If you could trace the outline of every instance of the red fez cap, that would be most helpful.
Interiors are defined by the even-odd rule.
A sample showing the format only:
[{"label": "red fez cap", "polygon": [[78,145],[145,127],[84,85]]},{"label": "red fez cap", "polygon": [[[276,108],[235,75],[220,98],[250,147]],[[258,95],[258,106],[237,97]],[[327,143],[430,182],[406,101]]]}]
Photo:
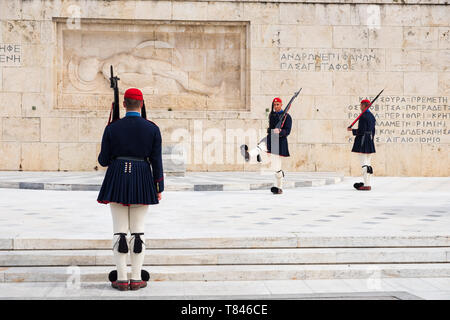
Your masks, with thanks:
[{"label": "red fez cap", "polygon": [[361,101],[361,104],[368,104],[369,106],[370,102],[370,101],[366,99],[365,99]]},{"label": "red fez cap", "polygon": [[141,91],[139,89],[135,88],[131,88],[125,91],[124,98],[127,98],[135,100],[143,101],[143,95]]},{"label": "red fez cap", "polygon": [[273,99],[273,103],[276,102],[282,103],[282,100],[279,98],[277,97]]}]

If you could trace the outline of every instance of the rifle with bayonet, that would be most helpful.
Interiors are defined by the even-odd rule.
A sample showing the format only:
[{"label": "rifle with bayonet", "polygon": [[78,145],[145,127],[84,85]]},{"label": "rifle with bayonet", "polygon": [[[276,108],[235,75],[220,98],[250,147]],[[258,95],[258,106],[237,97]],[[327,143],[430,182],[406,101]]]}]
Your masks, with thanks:
[{"label": "rifle with bayonet", "polygon": [[[119,94],[118,81],[121,79],[116,76],[114,76],[113,71],[113,67],[111,64],[110,69],[111,74],[110,81],[110,86],[114,91],[114,100],[112,104],[111,110],[108,122],[108,125],[113,122],[120,119],[119,98]],[[147,119],[145,106],[145,102],[143,100],[143,105],[141,111],[141,116],[145,119]]]},{"label": "rifle with bayonet", "polygon": [[293,101],[299,94],[302,89],[301,87],[299,90],[300,91],[295,92],[293,96],[288,103],[282,115],[275,128],[281,129],[282,128],[284,124],[288,113],[291,107],[291,105]]},{"label": "rifle with bayonet", "polygon": [[114,76],[113,71],[113,67],[111,64],[110,69],[111,74],[110,81],[110,86],[114,91],[114,100],[112,104],[112,105],[108,122],[108,125],[115,121],[120,119],[119,100],[119,94],[118,81],[121,79],[116,76]]},{"label": "rifle with bayonet", "polygon": [[384,89],[379,92],[379,93],[370,103],[364,110],[353,122],[348,128],[350,129],[358,120],[371,106],[377,99],[381,94],[384,90]]}]

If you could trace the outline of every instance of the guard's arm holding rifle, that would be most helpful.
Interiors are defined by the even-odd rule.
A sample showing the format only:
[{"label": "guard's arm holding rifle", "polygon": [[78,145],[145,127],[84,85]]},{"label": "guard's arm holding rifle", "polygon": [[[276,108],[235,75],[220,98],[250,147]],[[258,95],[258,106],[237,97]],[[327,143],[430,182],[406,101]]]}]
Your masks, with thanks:
[{"label": "guard's arm holding rifle", "polygon": [[104,131],[101,146],[101,150],[98,159],[99,164],[104,167],[108,166],[111,162],[111,154],[110,150],[111,150],[110,146],[111,146],[109,131],[108,129],[109,127],[107,126]]},{"label": "guard's arm holding rifle", "polygon": [[279,136],[281,137],[285,137],[289,136],[290,132],[291,132],[292,124],[292,119],[287,113],[286,115],[286,119],[282,128],[279,129]]},{"label": "guard's arm holding rifle", "polygon": [[364,116],[360,117],[358,124],[358,128],[356,129],[351,129],[353,136],[361,135],[365,135],[364,134],[367,130],[368,125],[367,120]]},{"label": "guard's arm holding rifle", "polygon": [[152,172],[156,191],[158,195],[158,200],[161,200],[161,194],[164,190],[164,176],[163,172],[162,153],[162,140],[159,127],[154,138],[154,145],[152,146],[152,150],[149,158],[151,163],[152,168]]}]

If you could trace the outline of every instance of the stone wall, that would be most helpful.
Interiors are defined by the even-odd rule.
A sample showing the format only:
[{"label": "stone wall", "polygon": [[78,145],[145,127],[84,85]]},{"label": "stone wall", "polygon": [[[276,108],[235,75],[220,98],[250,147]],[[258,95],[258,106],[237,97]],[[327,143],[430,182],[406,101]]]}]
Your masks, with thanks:
[{"label": "stone wall", "polygon": [[349,175],[359,175],[360,167],[357,155],[351,153],[352,139],[346,128],[358,114],[358,102],[364,98],[372,98],[384,87],[384,92],[372,109],[378,120],[376,148],[373,164],[376,175],[405,176],[448,176],[450,172],[450,125],[448,104],[450,95],[450,10],[446,1],[436,0],[372,1],[368,0],[292,1],[181,1],[21,0],[0,1],[0,170],[102,170],[96,161],[112,98],[105,68],[112,61],[120,78],[121,92],[129,86],[143,88],[150,118],[160,126],[164,145],[185,148],[188,171],[258,170],[257,164],[245,164],[238,153],[239,145],[247,141],[252,147],[264,134],[271,102],[274,96],[280,96],[285,104],[299,87],[303,90],[292,106],[293,129],[289,138],[291,157],[285,160],[286,171],[339,171]]}]

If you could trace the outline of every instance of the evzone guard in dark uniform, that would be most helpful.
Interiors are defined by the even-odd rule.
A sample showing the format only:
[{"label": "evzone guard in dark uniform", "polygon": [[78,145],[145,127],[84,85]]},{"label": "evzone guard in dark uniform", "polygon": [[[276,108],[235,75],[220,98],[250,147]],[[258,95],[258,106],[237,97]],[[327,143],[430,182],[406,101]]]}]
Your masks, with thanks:
[{"label": "evzone guard in dark uniform", "polygon": [[282,100],[278,97],[273,99],[271,111],[269,115],[269,127],[267,130],[267,136],[259,142],[255,149],[249,150],[248,145],[241,145],[241,154],[245,157],[245,161],[250,161],[250,159],[256,157],[258,162],[262,162],[261,153],[263,152],[267,152],[272,166],[271,168],[275,171],[275,186],[271,188],[272,193],[277,194],[282,194],[283,179],[285,175],[282,169],[282,161],[281,157],[290,157],[287,138],[289,136],[292,126],[292,117],[287,113],[285,113],[286,117],[281,127],[277,129],[277,125],[280,121],[281,117],[283,117],[284,112],[282,109]]},{"label": "evzone guard in dark uniform", "polygon": [[[103,204],[110,204],[113,221],[113,245],[114,259],[117,270],[110,273],[109,277],[113,287],[120,290],[135,290],[145,287],[149,278],[149,273],[142,269],[145,253],[145,218],[149,205],[158,204],[161,199],[161,194],[164,190],[162,158],[161,153],[161,134],[157,125],[141,116],[141,109],[143,105],[143,95],[139,89],[131,88],[125,92],[123,105],[126,109],[126,116],[111,123],[105,128],[98,160],[101,166],[108,167],[97,201]],[[131,268],[131,278],[129,283],[127,277],[127,260],[128,252],[130,252]]]},{"label": "evzone guard in dark uniform", "polygon": [[348,128],[347,130],[352,132],[355,137],[352,152],[360,153],[360,159],[362,170],[363,182],[355,183],[354,186],[357,190],[371,190],[370,175],[373,174],[373,170],[371,166],[371,155],[376,152],[374,142],[376,120],[373,114],[368,109],[364,112],[364,110],[372,103],[368,100],[362,100],[360,106],[362,112],[364,113],[360,116],[357,129]]}]

